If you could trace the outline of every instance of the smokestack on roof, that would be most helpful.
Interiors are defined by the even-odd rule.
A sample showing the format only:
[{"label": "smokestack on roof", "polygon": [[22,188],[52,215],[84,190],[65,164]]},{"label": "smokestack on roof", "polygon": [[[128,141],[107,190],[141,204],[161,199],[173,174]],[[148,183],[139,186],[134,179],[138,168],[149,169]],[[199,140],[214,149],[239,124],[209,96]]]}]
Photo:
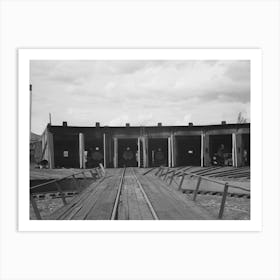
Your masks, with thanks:
[{"label": "smokestack on roof", "polygon": [[67,127],[67,122],[65,121],[63,121],[62,125],[64,126],[62,127]]}]

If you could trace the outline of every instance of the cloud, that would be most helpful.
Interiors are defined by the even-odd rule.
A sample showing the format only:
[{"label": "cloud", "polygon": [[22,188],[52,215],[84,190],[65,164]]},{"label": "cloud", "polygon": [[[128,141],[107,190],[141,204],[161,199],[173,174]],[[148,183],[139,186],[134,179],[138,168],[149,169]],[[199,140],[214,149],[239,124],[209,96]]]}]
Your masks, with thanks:
[{"label": "cloud", "polygon": [[234,61],[228,60],[218,61],[210,60],[206,61],[200,60],[192,61],[188,60],[172,61],[163,60],[107,61],[44,61],[37,60],[31,62],[30,80],[33,85],[33,114],[32,125],[34,132],[41,133],[47,123],[48,113],[52,113],[54,123],[59,124],[64,120],[75,125],[92,125],[96,120],[105,125],[123,125],[127,122],[136,125],[151,125],[160,122],[164,124],[185,124],[191,121],[197,124],[218,123],[222,120],[235,121],[240,110],[250,118],[250,61]]}]

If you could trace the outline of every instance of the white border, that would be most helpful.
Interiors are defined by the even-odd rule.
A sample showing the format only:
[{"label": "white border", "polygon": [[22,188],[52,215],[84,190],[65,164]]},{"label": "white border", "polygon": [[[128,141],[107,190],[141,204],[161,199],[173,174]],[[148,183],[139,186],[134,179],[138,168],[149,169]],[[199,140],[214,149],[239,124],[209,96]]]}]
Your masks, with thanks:
[{"label": "white border", "polygon": [[[18,120],[19,138],[18,143],[19,159],[18,166],[19,174],[18,199],[19,203],[18,208],[18,230],[21,231],[261,231],[262,227],[262,157],[260,151],[262,151],[262,80],[261,49],[19,49],[18,54],[18,87],[19,109]],[[193,221],[189,220],[181,221],[69,221],[29,220],[29,101],[29,87],[30,79],[29,74],[30,60],[136,60],[150,60],[236,60],[251,60],[251,66],[251,182],[251,220],[239,220],[229,221],[225,220],[199,221]]]}]

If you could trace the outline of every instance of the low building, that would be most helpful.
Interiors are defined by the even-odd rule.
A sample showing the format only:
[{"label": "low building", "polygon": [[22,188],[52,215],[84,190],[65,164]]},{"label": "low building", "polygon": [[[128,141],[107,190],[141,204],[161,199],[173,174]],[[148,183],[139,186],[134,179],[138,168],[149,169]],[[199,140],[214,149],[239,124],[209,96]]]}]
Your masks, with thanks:
[{"label": "low building", "polygon": [[32,165],[36,165],[40,162],[42,155],[42,144],[41,137],[38,135],[34,133],[31,133],[30,138],[30,164]]},{"label": "low building", "polygon": [[223,122],[217,125],[208,125],[198,126],[191,123],[187,126],[164,126],[160,123],[156,126],[131,126],[128,124],[122,127],[117,127],[101,126],[97,122],[95,126],[89,127],[84,127],[68,126],[66,121],[62,126],[55,126],[48,124],[42,136],[42,144],[43,158],[49,161],[49,168],[90,168],[96,166],[101,162],[106,168],[112,167],[116,168],[125,166],[146,167],[153,167],[163,165],[171,167],[184,166],[209,166],[213,164],[229,165],[237,167],[250,165],[250,123],[227,124]]}]

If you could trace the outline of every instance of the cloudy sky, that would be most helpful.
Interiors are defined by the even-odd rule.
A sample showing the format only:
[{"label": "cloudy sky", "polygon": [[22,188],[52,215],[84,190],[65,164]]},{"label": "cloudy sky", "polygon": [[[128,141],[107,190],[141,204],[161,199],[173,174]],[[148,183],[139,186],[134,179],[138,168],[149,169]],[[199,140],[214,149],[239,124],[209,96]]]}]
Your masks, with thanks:
[{"label": "cloudy sky", "polygon": [[30,81],[33,87],[32,100],[32,131],[41,135],[48,122],[50,112],[52,116],[52,124],[61,125],[63,121],[67,121],[68,125],[83,126],[91,126],[98,122],[102,125],[121,126],[128,122],[132,125],[156,125],[159,121],[166,125],[185,125],[192,121],[195,125],[210,124],[216,124],[224,120],[230,123],[235,123],[239,112],[242,112],[243,116],[250,120],[250,62],[225,60],[221,61],[192,61],[188,60],[176,61],[100,61],[41,61],[37,60],[30,63]]}]

